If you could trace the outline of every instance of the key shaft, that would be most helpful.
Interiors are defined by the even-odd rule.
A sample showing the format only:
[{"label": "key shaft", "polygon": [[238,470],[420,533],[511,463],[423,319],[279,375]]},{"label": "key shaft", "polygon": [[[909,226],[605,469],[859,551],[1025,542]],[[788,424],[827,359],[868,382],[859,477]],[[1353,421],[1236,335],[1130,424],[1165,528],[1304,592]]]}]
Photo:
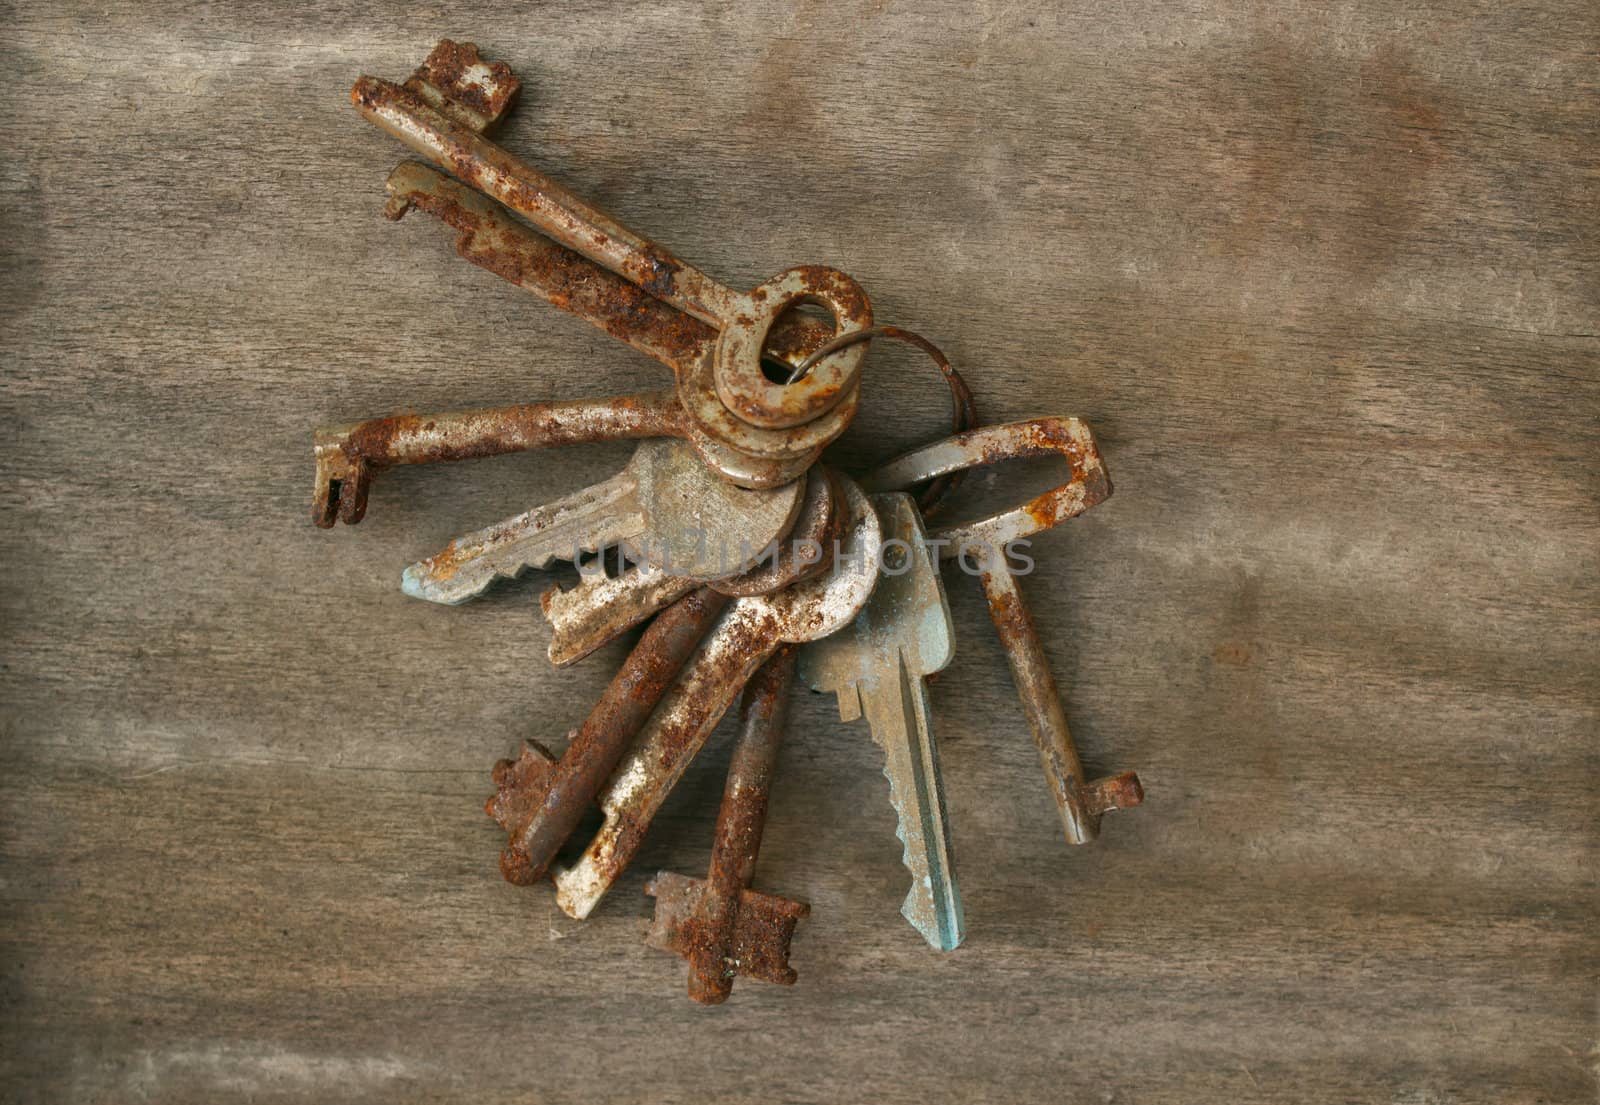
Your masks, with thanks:
[{"label": "key shaft", "polygon": [[337,520],[356,525],[364,515],[371,482],[377,471],[393,466],[480,458],[539,448],[614,440],[685,435],[684,415],[674,393],[669,390],[614,397],[521,404],[495,409],[436,414],[405,414],[316,429],[313,442],[317,473],[312,512],[316,525],[329,529]]},{"label": "key shaft", "polygon": [[[787,966],[789,938],[794,924],[761,926],[766,943],[778,945],[759,951],[734,947],[739,912],[754,907],[741,901],[753,880],[763,834],[773,778],[785,728],[789,694],[795,668],[795,647],[782,646],[748,683],[741,704],[739,733],[734,745],[716,825],[710,865],[693,913],[681,927],[676,950],[685,950],[689,961],[688,994],[701,1004],[719,1004],[728,998],[741,963],[753,954],[785,964],[784,982],[793,983],[796,973]],[[801,916],[809,908],[796,902],[784,914]]]},{"label": "key shaft", "polygon": [[570,835],[667,688],[728,603],[728,598],[703,587],[677,601],[653,620],[578,730],[574,733],[559,763],[551,767],[537,748],[523,753],[523,762],[503,761],[495,767],[496,794],[485,809],[508,833],[508,843],[501,856],[501,871],[507,880],[524,886],[540,880],[559,848]]},{"label": "key shaft", "polygon": [[1087,782],[1075,743],[1070,734],[1063,705],[1032,616],[1003,557],[996,555],[986,562],[979,575],[994,626],[1004,646],[1008,664],[1040,756],[1040,762],[1069,843],[1086,844],[1098,837],[1103,814],[1140,805],[1143,799],[1143,788],[1135,772],[1125,772]]},{"label": "key shaft", "polygon": [[[388,179],[386,217],[396,221],[415,207],[458,231],[454,247],[460,256],[561,309],[580,317],[612,336],[681,374],[712,352],[717,338],[716,328],[663,302],[636,284],[519,222],[504,206],[425,165],[408,161],[395,168]],[[787,347],[813,346],[828,333],[816,322],[800,326],[787,319],[774,328],[774,338],[782,337]]]}]

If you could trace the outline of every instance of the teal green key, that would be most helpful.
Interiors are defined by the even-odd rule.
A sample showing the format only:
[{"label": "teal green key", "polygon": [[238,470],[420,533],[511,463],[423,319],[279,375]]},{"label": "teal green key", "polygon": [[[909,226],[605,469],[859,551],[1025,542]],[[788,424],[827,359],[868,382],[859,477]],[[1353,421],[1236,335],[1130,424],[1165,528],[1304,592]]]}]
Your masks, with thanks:
[{"label": "teal green key", "polygon": [[920,515],[908,494],[890,493],[870,496],[885,534],[879,578],[871,598],[851,625],[834,635],[805,645],[800,656],[800,675],[814,690],[835,693],[844,722],[866,717],[875,741],[882,747],[905,863],[913,882],[900,911],[931,946],[948,952],[965,939],[964,912],[955,876],[937,748],[924,678],[946,667],[953,655],[953,626],[936,559],[929,556]]}]

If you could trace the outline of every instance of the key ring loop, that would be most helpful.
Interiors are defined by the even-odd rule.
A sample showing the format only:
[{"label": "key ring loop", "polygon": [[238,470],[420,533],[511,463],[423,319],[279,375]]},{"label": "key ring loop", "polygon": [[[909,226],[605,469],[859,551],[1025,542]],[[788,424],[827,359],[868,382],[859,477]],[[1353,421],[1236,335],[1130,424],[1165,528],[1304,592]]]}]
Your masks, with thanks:
[{"label": "key ring loop", "polygon": [[[884,337],[906,342],[920,349],[934,361],[950,388],[952,403],[952,433],[959,434],[974,429],[978,423],[974,397],[964,379],[937,346],[919,334],[899,327],[883,325],[869,327],[844,333],[823,344],[791,371],[785,385],[791,384],[802,378],[815,364],[839,349],[876,337]],[[936,512],[967,475],[964,468],[936,478],[911,490],[919,509],[925,517]]]}]

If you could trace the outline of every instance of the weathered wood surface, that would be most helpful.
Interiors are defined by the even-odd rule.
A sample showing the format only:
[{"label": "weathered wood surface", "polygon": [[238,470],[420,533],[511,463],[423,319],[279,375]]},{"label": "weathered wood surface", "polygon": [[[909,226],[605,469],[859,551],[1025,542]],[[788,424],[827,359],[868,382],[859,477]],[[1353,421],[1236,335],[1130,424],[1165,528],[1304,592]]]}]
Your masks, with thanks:
[{"label": "weathered wood surface", "polygon": [[[1200,1101],[1593,1102],[1596,1092],[1597,480],[1600,476],[1600,125],[1594,4],[1131,3],[1077,5],[506,5],[456,14],[410,5],[23,5],[7,15],[4,188],[4,574],[3,1097],[21,1101]],[[529,735],[560,741],[622,652],[550,671],[531,580],[464,609],[429,608],[399,594],[398,570],[451,535],[577,485],[626,455],[596,447],[386,475],[360,528],[319,533],[307,522],[313,425],[373,415],[635,389],[665,378],[653,364],[454,257],[437,223],[381,220],[382,181],[403,151],[354,115],[345,94],[358,72],[403,77],[440,35],[476,40],[529,83],[504,143],[735,286],[804,260],[837,264],[869,288],[880,318],[926,331],[967,373],[990,420],[1068,411],[1093,421],[1118,489],[1111,502],[1038,543],[1039,571],[1025,582],[1088,762],[1142,773],[1150,799],[1086,849],[1064,847],[976,585],[951,577],[960,656],[933,689],[972,936],[956,954],[934,955],[895,914],[904,885],[877,750],[821,697],[798,701],[759,877],[761,888],[809,900],[792,991],[746,984],[717,1011],[684,999],[684,965],[641,944],[649,872],[704,870],[729,727],[686,778],[630,876],[587,924],[496,875],[497,830],[481,813],[490,762]],[[855,464],[932,436],[946,416],[931,370],[907,352],[876,349],[865,413],[839,452]]]}]

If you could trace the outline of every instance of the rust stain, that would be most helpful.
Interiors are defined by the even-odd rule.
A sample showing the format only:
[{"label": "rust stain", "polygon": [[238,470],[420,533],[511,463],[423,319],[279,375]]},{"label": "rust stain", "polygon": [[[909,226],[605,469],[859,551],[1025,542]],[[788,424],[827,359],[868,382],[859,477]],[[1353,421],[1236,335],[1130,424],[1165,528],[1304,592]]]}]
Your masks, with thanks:
[{"label": "rust stain", "polygon": [[563,756],[552,766],[537,762],[542,749],[526,750],[518,762],[501,761],[494,770],[496,792],[485,809],[509,834],[501,859],[502,874],[510,882],[527,886],[542,878],[560,846],[574,830],[614,768],[702,638],[715,623],[729,599],[707,589],[699,589],[666,609],[653,620],[584,722],[571,736]]},{"label": "rust stain", "polygon": [[1250,663],[1252,656],[1252,649],[1248,644],[1241,642],[1225,642],[1216,646],[1212,654],[1213,659],[1216,663],[1231,667],[1245,667]]}]

